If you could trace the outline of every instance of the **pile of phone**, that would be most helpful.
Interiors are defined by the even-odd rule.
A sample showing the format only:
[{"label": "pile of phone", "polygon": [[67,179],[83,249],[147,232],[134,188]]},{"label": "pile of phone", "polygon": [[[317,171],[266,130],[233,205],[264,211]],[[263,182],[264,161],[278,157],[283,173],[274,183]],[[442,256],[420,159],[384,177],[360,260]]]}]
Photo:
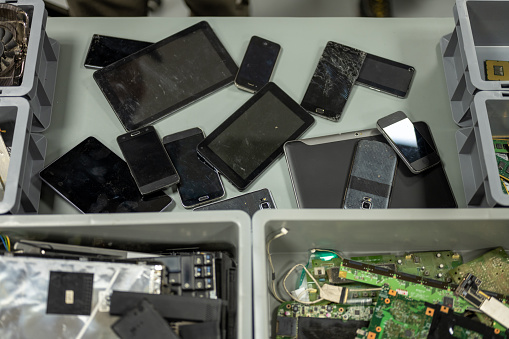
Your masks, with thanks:
[{"label": "pile of phone", "polygon": [[[297,103],[278,86],[270,81],[281,51],[279,44],[257,36],[251,37],[240,67],[237,66],[208,23],[202,21],[156,43],[145,42],[99,35],[94,35],[86,57],[85,67],[98,69],[94,74],[94,78],[123,126],[128,132],[116,138],[132,177],[129,183],[120,185],[117,178],[107,187],[104,173],[116,173],[112,168],[124,168],[119,158],[106,164],[89,149],[72,150],[73,157],[58,160],[43,171],[40,177],[83,212],[142,211],[161,211],[172,201],[162,190],[176,186],[184,207],[199,210],[224,209],[241,209],[252,215],[256,210],[276,207],[268,189],[219,202],[225,192],[219,173],[241,191],[245,189],[273,162],[283,153],[285,143],[296,139],[313,124],[314,120],[310,113],[338,122],[354,84],[360,84],[376,90],[404,98],[408,93],[415,71],[413,67],[379,57],[351,47],[331,41],[327,43],[301,104]],[[359,193],[361,208],[387,208],[396,166],[396,155],[385,145],[364,141],[358,145],[345,194],[343,206],[349,208],[359,205]],[[200,128],[194,128],[165,136],[161,139],[153,126],[146,126],[233,82],[240,89],[253,93],[252,97],[206,137]],[[418,152],[394,141],[394,121],[380,120],[382,131],[390,145],[415,174],[437,162],[426,142],[417,144]],[[79,192],[90,181],[94,182],[94,195],[101,198],[78,199]],[[92,167],[84,169],[81,157],[88,159]],[[122,186],[129,186],[130,198],[120,197],[126,190]],[[157,203],[142,208],[145,202],[154,199]],[[133,181],[140,195],[133,196]],[[70,178],[67,172],[78,173]],[[210,206],[201,206],[216,202]]]},{"label": "pile of phone", "polygon": [[[20,240],[15,242],[13,250],[7,255],[0,255],[0,263],[3,287],[0,293],[0,315],[9,321],[2,326],[2,337],[33,337],[35,333],[43,337],[115,337],[114,333],[125,339],[137,339],[148,333],[150,338],[196,338],[199,331],[205,331],[199,337],[210,339],[223,339],[236,338],[237,288],[237,271],[236,262],[228,252],[191,250],[160,253],[138,252],[44,242],[31,240]],[[16,303],[11,302],[12,298],[17,299]]]},{"label": "pile of phone", "polygon": [[347,209],[365,209],[388,208],[397,166],[398,157],[413,174],[418,174],[440,163],[440,157],[433,147],[424,137],[404,113],[399,111],[377,120],[377,128],[385,138],[387,143],[371,140],[360,140],[357,144],[351,167],[347,188],[345,192],[343,207]]}]

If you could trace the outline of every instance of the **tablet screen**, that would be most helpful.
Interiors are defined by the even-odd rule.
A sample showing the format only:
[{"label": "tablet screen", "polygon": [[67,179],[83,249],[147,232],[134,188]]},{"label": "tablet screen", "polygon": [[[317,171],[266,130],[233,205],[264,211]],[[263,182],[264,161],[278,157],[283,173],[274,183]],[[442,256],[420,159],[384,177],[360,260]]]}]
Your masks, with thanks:
[{"label": "tablet screen", "polygon": [[153,122],[198,99],[232,82],[237,71],[237,67],[208,24],[202,22],[157,43],[114,64],[94,73],[94,77],[126,130],[132,130]]},{"label": "tablet screen", "polygon": [[209,144],[209,148],[213,151],[232,169],[244,179],[245,179],[265,160],[275,151],[282,146],[295,131],[304,124],[304,121],[297,116],[273,94],[269,92],[250,107],[236,120],[230,125],[215,139]]},{"label": "tablet screen", "polygon": [[198,147],[200,154],[240,189],[244,188],[273,161],[282,153],[284,143],[297,137],[301,134],[313,123],[314,119],[301,107],[274,83],[270,83],[264,87],[207,137]]},{"label": "tablet screen", "polygon": [[161,192],[146,196],[141,195],[125,161],[119,157],[95,138],[89,137],[40,172],[40,177],[57,192],[83,213],[143,212],[159,212],[169,205],[172,200],[169,196]]}]

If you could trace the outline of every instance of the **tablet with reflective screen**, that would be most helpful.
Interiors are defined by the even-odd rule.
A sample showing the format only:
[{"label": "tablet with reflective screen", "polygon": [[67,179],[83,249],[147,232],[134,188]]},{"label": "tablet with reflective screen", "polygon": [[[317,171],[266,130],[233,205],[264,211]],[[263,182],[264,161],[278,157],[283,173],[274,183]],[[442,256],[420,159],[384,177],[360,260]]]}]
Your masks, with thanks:
[{"label": "tablet with reflective screen", "polygon": [[274,83],[270,83],[264,87],[215,130],[202,142],[198,146],[198,152],[210,163],[239,189],[243,190],[267,167],[283,152],[283,146],[285,142],[296,138],[302,134],[314,121],[313,117],[309,114]]},{"label": "tablet with reflective screen", "polygon": [[207,22],[203,21],[125,58],[94,73],[94,78],[112,108],[126,130],[130,131],[154,122],[171,113],[233,82],[238,69],[235,63]]}]

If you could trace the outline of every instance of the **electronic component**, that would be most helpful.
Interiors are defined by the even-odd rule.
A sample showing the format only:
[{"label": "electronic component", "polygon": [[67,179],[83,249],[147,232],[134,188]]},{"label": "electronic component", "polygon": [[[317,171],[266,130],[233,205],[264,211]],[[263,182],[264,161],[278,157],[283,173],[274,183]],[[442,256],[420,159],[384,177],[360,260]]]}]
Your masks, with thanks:
[{"label": "electronic component", "polygon": [[213,321],[220,321],[223,312],[224,302],[219,299],[210,299],[168,295],[158,295],[138,293],[114,291],[111,296],[110,315],[123,315],[133,308],[144,299],[150,302],[158,313],[165,319],[173,320],[196,321],[200,322]]},{"label": "electronic component", "polygon": [[[453,301],[453,308],[455,312],[464,312],[470,305],[459,296],[454,295],[453,291],[458,286],[432,279],[394,271],[386,268],[362,263],[346,259],[335,258],[326,262],[331,266],[339,267],[339,277],[365,284],[382,287],[385,284],[389,284],[391,288],[399,293],[417,300],[429,302],[433,304],[443,303],[446,296],[449,304],[452,297]],[[312,260],[312,265],[324,265],[324,262],[320,260]],[[501,300],[505,300],[503,295],[495,294],[492,295]],[[317,297],[311,291],[310,293],[310,300]],[[308,282],[308,288],[313,287]]]},{"label": "electronic component", "polygon": [[509,327],[509,308],[494,297],[489,296],[479,289],[482,282],[480,279],[470,273],[468,273],[455,291],[456,295],[460,296],[492,318],[503,326],[507,328]]},{"label": "electronic component", "polygon": [[509,80],[509,62],[507,61],[485,60],[485,66],[486,80],[495,81],[502,81]]},{"label": "electronic component", "polygon": [[28,257],[16,255],[0,256],[0,280],[2,284],[0,291],[0,318],[5,320],[0,327],[0,338],[31,338],[35,336],[39,338],[111,338],[114,334],[109,326],[116,320],[108,315],[108,298],[113,290],[140,292],[148,294],[160,293],[163,265],[145,261],[134,263],[106,262],[100,261]]},{"label": "electronic component", "polygon": [[493,339],[506,337],[501,334],[506,331],[504,329],[492,328],[479,322],[454,313],[449,307],[445,307],[441,305],[434,305],[427,303],[424,304],[428,307],[434,310],[433,320],[427,338],[431,339],[458,338],[463,338],[467,339],[474,338]]},{"label": "electronic component", "polygon": [[19,6],[15,6],[8,3],[0,4],[0,18],[3,18],[0,22],[0,38],[2,42],[2,47],[0,55],[0,86],[16,86],[21,84],[25,66],[25,61],[27,53],[30,28],[29,15]]},{"label": "electronic component", "polygon": [[358,328],[368,326],[370,320],[374,310],[374,306],[353,306],[334,303],[326,304],[322,303],[314,305],[304,305],[294,301],[282,303],[278,308],[277,316],[276,339],[299,338],[346,338],[353,337]]},{"label": "electronic component", "polygon": [[450,270],[457,267],[463,263],[461,255],[452,251],[433,251],[431,252],[426,252],[408,253],[404,255],[382,255],[358,257],[352,257],[351,260],[362,262],[368,264],[385,267],[397,271],[423,277],[432,277],[437,280],[449,282],[452,279],[445,274]]},{"label": "electronic component", "polygon": [[507,283],[509,280],[509,256],[502,247],[500,247],[488,252],[483,255],[448,272],[454,283],[459,284],[467,273],[471,273],[480,279],[483,283],[483,290],[505,295],[509,295],[509,284]]},{"label": "electronic component", "polygon": [[426,306],[424,302],[411,299],[392,290],[388,285],[384,285],[379,295],[371,321],[367,330],[367,339],[396,338],[426,338],[432,323],[434,312],[432,308]]},{"label": "electronic component", "polygon": [[495,153],[501,153],[505,154],[509,153],[509,139],[493,139],[493,141]]},{"label": "electronic component", "polygon": [[141,300],[137,305],[125,314],[116,322],[111,326],[115,333],[122,339],[143,339],[147,338],[158,339],[177,339],[179,338],[164,319],[159,314],[149,302],[145,300]]},{"label": "electronic component", "polygon": [[504,338],[500,329],[492,328],[461,315],[455,314],[449,307],[442,305],[436,305],[420,301],[413,300],[394,291],[389,286],[385,285],[382,289],[370,324],[367,329],[362,329],[357,332],[357,338],[369,339],[392,338],[426,338],[430,339],[459,338],[469,339],[472,338]]},{"label": "electronic component", "polygon": [[193,339],[197,338],[204,339],[221,339],[221,335],[218,322],[204,322],[200,323],[181,325],[178,326],[180,338],[183,339]]}]

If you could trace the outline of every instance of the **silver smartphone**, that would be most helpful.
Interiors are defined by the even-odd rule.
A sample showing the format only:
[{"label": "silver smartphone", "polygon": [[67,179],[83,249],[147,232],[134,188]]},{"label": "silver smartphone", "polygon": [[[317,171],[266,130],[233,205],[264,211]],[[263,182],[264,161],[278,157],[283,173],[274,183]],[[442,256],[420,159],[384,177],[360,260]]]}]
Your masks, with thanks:
[{"label": "silver smartphone", "polygon": [[440,158],[438,154],[417,129],[404,112],[399,111],[377,120],[377,128],[383,135],[402,160],[412,173],[417,174],[431,167],[436,165],[440,162]]},{"label": "silver smartphone", "polygon": [[352,164],[347,187],[345,192],[343,208],[348,209],[384,209],[388,208],[391,193],[397,165],[397,156],[390,146],[384,143],[372,140],[360,140],[357,144]]}]

